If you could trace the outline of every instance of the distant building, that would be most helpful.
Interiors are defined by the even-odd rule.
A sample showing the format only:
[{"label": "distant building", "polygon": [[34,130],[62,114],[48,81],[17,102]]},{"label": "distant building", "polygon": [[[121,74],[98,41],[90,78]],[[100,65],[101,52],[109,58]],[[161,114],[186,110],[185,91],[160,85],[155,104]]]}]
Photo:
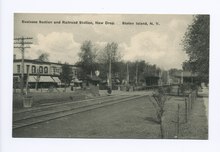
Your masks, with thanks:
[{"label": "distant building", "polygon": [[[32,87],[34,87],[36,84],[42,87],[48,87],[52,85],[54,86],[58,86],[61,85],[60,75],[62,72],[62,65],[64,64],[51,62],[46,62],[38,60],[24,59],[24,83],[26,83],[28,79],[28,84]],[[18,88],[20,84],[21,75],[22,67],[22,60],[20,59],[14,59],[13,66],[13,79],[14,87]],[[78,70],[78,68],[73,65],[70,65],[72,71],[71,74],[72,78],[77,78]]]},{"label": "distant building", "polygon": [[174,73],[173,76],[174,77],[179,81],[177,82],[182,84],[183,83],[195,83],[198,79],[198,74],[197,73],[193,73],[189,71],[178,71]]}]

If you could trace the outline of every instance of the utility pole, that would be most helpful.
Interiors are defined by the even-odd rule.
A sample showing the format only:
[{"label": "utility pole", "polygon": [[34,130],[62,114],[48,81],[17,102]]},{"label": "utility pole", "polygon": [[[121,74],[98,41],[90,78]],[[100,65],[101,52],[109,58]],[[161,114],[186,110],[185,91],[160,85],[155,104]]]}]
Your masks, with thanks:
[{"label": "utility pole", "polygon": [[111,69],[112,71],[111,64],[111,54],[110,52],[109,59],[109,86],[112,91],[112,79],[111,72],[112,72]]},{"label": "utility pole", "polygon": [[137,61],[136,68],[136,85],[138,82],[138,63]]},{"label": "utility pole", "polygon": [[25,40],[29,40],[34,38],[30,37],[25,37],[21,36],[23,37],[14,38],[14,42],[15,40],[14,44],[19,46],[14,46],[14,48],[17,48],[21,50],[22,57],[21,70],[21,82],[20,80],[21,86],[21,92],[23,96],[24,93],[24,62],[25,50],[26,48],[30,48],[31,47],[27,45],[29,44],[33,44],[33,43],[29,41],[29,42]]},{"label": "utility pole", "polygon": [[169,86],[170,84],[170,78],[169,69],[167,72],[167,82]]},{"label": "utility pole", "polygon": [[182,85],[184,80],[183,79],[183,70],[181,73],[181,83]]},{"label": "utility pole", "polygon": [[159,81],[158,85],[161,86],[162,86],[162,70],[160,70],[159,73]]},{"label": "utility pole", "polygon": [[117,44],[113,42],[110,44],[108,43],[105,49],[106,49],[108,55],[109,61],[109,72],[108,76],[109,82],[108,81],[109,85],[109,91],[108,91],[110,95],[112,91],[112,61],[114,62],[115,53],[117,49]]},{"label": "utility pole", "polygon": [[128,62],[127,65],[127,84],[129,84],[129,73]]}]

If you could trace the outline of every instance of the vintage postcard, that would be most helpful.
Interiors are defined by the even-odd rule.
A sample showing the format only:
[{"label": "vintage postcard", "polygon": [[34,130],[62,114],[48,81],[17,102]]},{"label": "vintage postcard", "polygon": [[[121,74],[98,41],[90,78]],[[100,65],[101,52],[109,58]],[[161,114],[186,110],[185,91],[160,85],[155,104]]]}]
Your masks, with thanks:
[{"label": "vintage postcard", "polygon": [[204,14],[160,14],[89,14],[27,13],[14,13],[14,28],[13,89],[13,108],[12,137],[17,138],[72,138],[151,139],[208,139],[209,64],[209,39],[210,14]]}]

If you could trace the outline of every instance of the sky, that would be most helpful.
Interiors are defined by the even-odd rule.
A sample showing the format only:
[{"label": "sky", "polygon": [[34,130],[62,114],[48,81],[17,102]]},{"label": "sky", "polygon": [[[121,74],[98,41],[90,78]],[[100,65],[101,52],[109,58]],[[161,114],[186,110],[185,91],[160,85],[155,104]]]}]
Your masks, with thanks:
[{"label": "sky", "polygon": [[[188,26],[192,23],[193,15],[161,15],[139,14],[28,14],[16,13],[14,16],[14,36],[15,38],[23,36],[26,37],[33,37],[30,48],[25,49],[25,59],[35,59],[42,53],[49,53],[49,61],[54,62],[62,61],[62,63],[66,62],[73,64],[79,61],[78,53],[80,52],[80,47],[85,40],[90,40],[94,46],[98,51],[104,48],[107,43],[115,42],[118,43],[118,50],[122,56],[122,60],[127,61],[145,60],[147,62],[151,64],[155,64],[163,69],[178,68],[182,68],[182,62],[188,59],[187,55],[183,50],[183,46],[181,45],[181,41]],[[16,54],[16,58],[21,58],[21,51],[18,49],[14,49],[14,54]],[[63,21],[68,22],[73,22],[70,24],[64,24]],[[78,24],[81,20],[85,24]],[[96,24],[96,22],[103,22],[103,24]],[[145,23],[141,25],[137,25],[137,23]],[[86,24],[89,22],[94,24]]]}]

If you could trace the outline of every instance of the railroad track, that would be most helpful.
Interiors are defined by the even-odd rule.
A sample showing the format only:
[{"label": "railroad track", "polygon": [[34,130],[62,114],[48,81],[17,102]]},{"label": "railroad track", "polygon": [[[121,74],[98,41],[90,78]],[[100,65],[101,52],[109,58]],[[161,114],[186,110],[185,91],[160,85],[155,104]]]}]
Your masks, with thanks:
[{"label": "railroad track", "polygon": [[59,104],[42,107],[34,108],[30,110],[22,111],[15,113],[13,117],[13,129],[16,129],[25,127],[49,121],[60,118],[79,113],[89,111],[95,109],[100,108],[127,101],[135,99],[140,98],[147,95],[134,95],[132,96],[111,96],[111,98],[107,97],[93,99],[87,100],[85,100],[77,103],[84,103],[82,104],[77,104],[73,102],[69,103]]},{"label": "railroad track", "polygon": [[[102,99],[109,98],[109,96],[103,96],[105,97],[100,97],[89,99],[77,101],[64,102],[60,102],[52,103],[46,105],[44,104],[39,105],[41,106],[35,107],[34,107],[26,109],[21,109],[14,112],[12,113],[15,115],[27,112],[31,112],[40,110],[45,109],[47,109],[53,107],[64,105],[68,105],[78,103],[89,101],[97,100],[98,99]],[[113,98],[117,95],[111,95],[112,99]]]},{"label": "railroad track", "polygon": [[49,106],[45,106],[37,107],[30,109],[26,109],[22,111],[18,112],[15,112],[13,116],[13,120],[15,121],[22,120],[39,116],[43,115],[57,112],[65,110],[72,109],[80,108],[85,106],[89,106],[95,104],[99,104],[103,102],[108,102],[108,101],[120,99],[128,97],[129,96],[111,96],[111,98],[107,97],[100,97],[93,99],[83,100],[75,102],[67,102],[55,104]]}]

